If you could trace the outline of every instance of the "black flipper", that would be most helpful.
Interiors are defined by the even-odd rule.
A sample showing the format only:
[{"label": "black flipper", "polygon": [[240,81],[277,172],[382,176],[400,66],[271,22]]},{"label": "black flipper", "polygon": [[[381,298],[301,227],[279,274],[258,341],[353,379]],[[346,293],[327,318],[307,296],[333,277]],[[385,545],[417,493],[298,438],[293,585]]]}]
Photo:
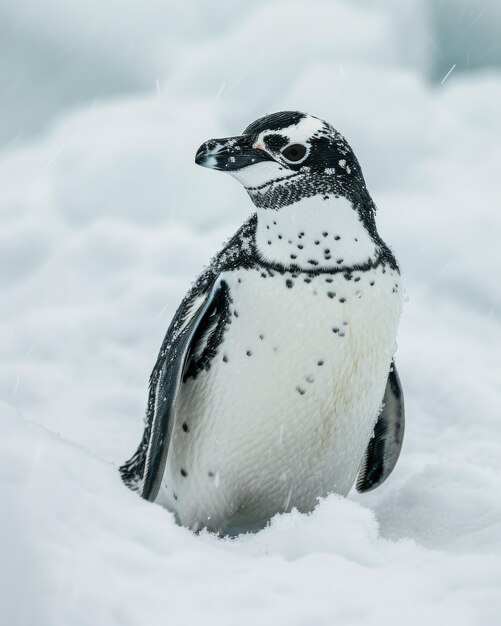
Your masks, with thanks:
[{"label": "black flipper", "polygon": [[368,445],[356,484],[357,490],[362,493],[375,489],[385,481],[391,473],[397,462],[401,449],[404,435],[405,423],[404,396],[395,363],[393,361],[389,374],[383,400],[383,408],[376,422],[373,435]]},{"label": "black flipper", "polygon": [[[166,459],[173,412],[181,378],[195,377],[201,371],[208,368],[221,340],[228,317],[227,313],[229,297],[227,285],[223,282],[218,283],[219,277],[223,272],[255,267],[254,245],[257,216],[253,214],[223,247],[197,279],[181,303],[167,331],[151,376],[143,436],[135,454],[119,468],[122,479],[127,486],[150,500],[154,499],[158,488],[159,470]],[[160,458],[150,452],[154,446],[157,453],[161,449]],[[157,402],[158,398],[163,399],[159,407]],[[156,439],[153,447],[153,430]],[[164,404],[163,397],[168,398]]]},{"label": "black flipper", "polygon": [[[149,394],[145,428],[141,442],[136,452],[130,460],[120,467],[120,473],[125,484],[134,490],[139,491],[143,498],[154,501],[158,493],[165,467],[179,389],[188,370],[198,371],[203,368],[203,355],[208,349],[203,350],[201,357],[199,345],[202,341],[207,345],[207,333],[212,334],[215,329],[221,330],[221,325],[214,322],[221,318],[221,310],[225,308],[227,285],[216,276],[209,272],[202,276],[182,302],[167,332],[150,379]],[[198,365],[194,370],[193,364],[195,360]]]}]

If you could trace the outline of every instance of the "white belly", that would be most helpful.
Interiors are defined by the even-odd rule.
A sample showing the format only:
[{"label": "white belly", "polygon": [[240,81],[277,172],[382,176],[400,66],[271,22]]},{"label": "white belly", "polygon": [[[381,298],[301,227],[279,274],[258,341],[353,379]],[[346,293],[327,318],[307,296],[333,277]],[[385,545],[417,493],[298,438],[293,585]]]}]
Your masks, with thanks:
[{"label": "white belly", "polygon": [[230,288],[232,317],[219,350],[209,370],[182,384],[163,482],[157,501],[175,512],[183,525],[220,530],[232,526],[259,526],[274,514],[295,507],[302,511],[311,511],[319,498],[331,492],[347,494],[354,482],[378,414],[393,353],[402,300],[399,273],[380,267],[370,272],[354,272],[350,281],[341,274],[316,276],[306,283],[304,273],[295,278],[290,274],[263,277],[257,270],[241,270],[222,275]]}]

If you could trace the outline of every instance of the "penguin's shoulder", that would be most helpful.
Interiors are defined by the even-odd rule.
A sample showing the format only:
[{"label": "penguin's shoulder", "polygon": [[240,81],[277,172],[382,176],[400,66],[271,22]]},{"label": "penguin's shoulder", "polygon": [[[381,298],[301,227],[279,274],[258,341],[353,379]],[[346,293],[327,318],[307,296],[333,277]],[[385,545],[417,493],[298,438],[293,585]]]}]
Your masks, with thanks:
[{"label": "penguin's shoulder", "polygon": [[259,265],[259,260],[256,249],[256,241],[257,215],[254,213],[237,231],[224,245],[220,251],[215,256],[209,265],[209,269],[218,274],[243,269],[253,269]]},{"label": "penguin's shoulder", "polygon": [[220,277],[230,272],[242,269],[251,269],[257,266],[258,262],[255,250],[255,236],[257,221],[257,217],[254,213],[222,247],[211,260],[207,266],[197,277],[181,302],[170,324],[159,352],[158,358],[151,377],[153,381],[159,364],[164,357],[169,345],[178,334],[185,327]]}]

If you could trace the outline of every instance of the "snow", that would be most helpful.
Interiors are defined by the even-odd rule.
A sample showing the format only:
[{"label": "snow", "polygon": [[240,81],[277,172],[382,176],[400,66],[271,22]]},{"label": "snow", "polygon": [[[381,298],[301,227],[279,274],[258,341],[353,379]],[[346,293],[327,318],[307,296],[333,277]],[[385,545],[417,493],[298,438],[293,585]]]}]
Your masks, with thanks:
[{"label": "snow", "polygon": [[[79,97],[54,98],[39,81],[24,92],[23,107],[32,102],[33,127],[54,120],[43,132],[4,145],[0,155],[0,449],[0,624],[154,626],[177,620],[185,624],[362,625],[415,624],[498,625],[501,608],[501,512],[500,253],[501,82],[493,52],[479,72],[465,73],[464,58],[447,58],[447,48],[436,66],[429,59],[429,45],[444,17],[429,25],[425,2],[409,2],[405,11],[393,0],[370,3],[321,2],[211,3],[210,11],[199,4],[146,2],[152,13],[116,3],[72,3],[72,11],[53,0],[46,0],[45,11],[32,11],[28,2],[0,3],[1,11],[28,37],[64,49],[73,38],[75,54],[97,72],[91,87],[124,76],[124,84],[70,108]],[[232,178],[193,165],[197,147],[211,137],[235,136],[258,115],[296,107],[328,120],[347,137],[357,154],[376,204],[379,229],[399,258],[408,297],[400,328],[397,361],[406,396],[407,428],[402,455],[392,477],[372,494],[323,499],[312,515],[280,515],[261,533],[225,540],[177,528],[169,512],[141,500],[122,486],[116,468],[133,451],[141,435],[148,377],[172,313],[195,276],[252,209],[244,190]],[[464,13],[488,37],[497,10],[493,2]],[[462,3],[448,0],[442,4],[458,19]],[[55,100],[68,107],[48,114],[44,103]],[[2,114],[2,136],[6,137],[10,119]],[[112,28],[118,10],[126,20]],[[470,49],[479,50],[480,33]]]}]

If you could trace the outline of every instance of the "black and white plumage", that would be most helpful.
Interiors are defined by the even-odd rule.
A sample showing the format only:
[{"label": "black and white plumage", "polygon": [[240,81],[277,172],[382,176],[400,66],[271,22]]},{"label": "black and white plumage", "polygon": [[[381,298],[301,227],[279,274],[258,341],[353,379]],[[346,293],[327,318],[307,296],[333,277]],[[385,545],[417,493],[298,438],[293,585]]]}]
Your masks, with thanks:
[{"label": "black and white plumage", "polygon": [[388,477],[398,459],[404,431],[403,394],[393,358],[402,297],[399,269],[393,254],[377,234],[374,204],[367,190],[358,161],[345,139],[326,122],[298,112],[281,112],[257,120],[238,137],[208,141],[197,151],[196,163],[231,173],[247,190],[257,209],[199,277],[182,302],[168,330],[152,373],[144,434],[136,454],[120,468],[124,482],[148,500],[158,502],[174,512],[180,523],[196,530],[204,527],[217,532],[261,527],[273,514],[295,508],[309,512],[320,497],[332,492],[346,495],[355,482],[362,493],[378,486]]}]

